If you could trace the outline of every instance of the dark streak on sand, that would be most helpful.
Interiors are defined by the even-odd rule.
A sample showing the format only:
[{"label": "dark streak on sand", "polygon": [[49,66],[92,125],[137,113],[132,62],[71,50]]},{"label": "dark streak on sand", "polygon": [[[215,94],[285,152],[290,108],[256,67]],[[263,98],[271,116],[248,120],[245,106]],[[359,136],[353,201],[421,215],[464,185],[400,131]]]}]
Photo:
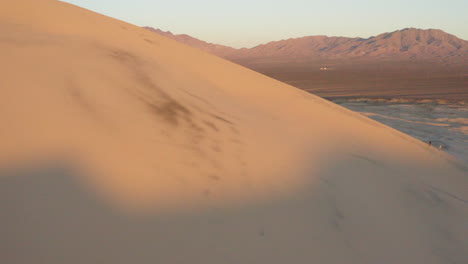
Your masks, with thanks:
[{"label": "dark streak on sand", "polygon": [[[134,55],[122,50],[112,52],[111,56],[126,66],[131,70],[137,79],[146,89],[145,93],[150,93],[150,96],[140,95],[139,98],[149,107],[152,112],[161,117],[171,125],[176,126],[183,120],[187,121],[193,125],[192,112],[186,107],[159,88],[146,73],[142,70],[142,62]],[[156,99],[157,97],[158,101],[153,101],[150,99]]]},{"label": "dark streak on sand", "polygon": [[86,99],[81,90],[76,87],[72,86],[69,90],[69,92],[71,96],[75,103],[76,103],[84,109],[89,112],[94,114],[96,110],[94,106],[91,103],[91,102]]},{"label": "dark streak on sand", "polygon": [[384,167],[385,166],[376,160],[372,159],[368,157],[363,156],[355,154],[351,154],[352,157],[366,161],[376,166],[380,167]]},{"label": "dark streak on sand", "polygon": [[[213,104],[204,98],[186,91],[185,89],[179,89],[182,91],[206,105],[208,109],[202,109],[193,104],[192,105],[188,97],[187,102],[181,103],[182,99],[176,100],[155,83],[153,79],[145,71],[145,61],[139,58],[135,55],[123,50],[115,50],[110,53],[111,58],[116,60],[132,73],[140,85],[137,89],[133,89],[131,93],[143,103],[155,117],[165,122],[169,127],[165,128],[165,132],[166,136],[171,135],[171,129],[181,129],[185,131],[188,136],[186,148],[196,152],[198,157],[207,160],[212,166],[209,178],[214,181],[220,181],[219,175],[223,169],[223,164],[219,159],[219,154],[228,155],[240,156],[243,150],[231,147],[228,151],[224,150],[225,146],[221,143],[226,141],[222,134],[219,135],[219,139],[212,142],[205,139],[218,137],[218,135],[208,134],[214,132],[216,133],[222,130],[230,134],[229,138],[234,137],[235,141],[240,143],[240,133],[233,122],[223,117],[225,114],[217,110]],[[207,197],[211,196],[211,191],[205,191],[203,195]],[[244,168],[243,161],[241,158],[239,168]],[[199,172],[203,174],[206,172]]]},{"label": "dark streak on sand", "polygon": [[[443,190],[439,188],[429,185],[429,186],[433,191],[444,194],[449,197],[456,200],[461,202],[464,203],[468,203],[468,200],[466,200],[462,198],[458,197],[458,196],[451,193]],[[440,201],[440,198],[439,199]]]}]

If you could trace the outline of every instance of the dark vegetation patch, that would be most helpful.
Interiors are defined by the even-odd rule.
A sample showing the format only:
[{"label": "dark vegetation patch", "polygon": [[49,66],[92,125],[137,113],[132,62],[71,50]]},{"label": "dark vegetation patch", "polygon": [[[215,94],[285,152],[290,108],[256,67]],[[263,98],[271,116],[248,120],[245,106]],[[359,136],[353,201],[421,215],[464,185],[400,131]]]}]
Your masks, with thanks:
[{"label": "dark vegetation patch", "polygon": [[410,46],[408,45],[404,45],[406,46],[402,46],[400,50],[401,52],[405,52],[408,51]]},{"label": "dark vegetation patch", "polygon": [[434,37],[430,37],[427,41],[426,43],[429,44],[433,43],[436,39]]},{"label": "dark vegetation patch", "polygon": [[452,42],[454,41],[449,41],[449,45],[450,44],[456,48],[457,49],[461,49],[462,47],[462,45],[458,43]]},{"label": "dark vegetation patch", "polygon": [[391,37],[393,34],[394,33],[390,33],[386,34],[383,38],[383,39],[387,39]]}]

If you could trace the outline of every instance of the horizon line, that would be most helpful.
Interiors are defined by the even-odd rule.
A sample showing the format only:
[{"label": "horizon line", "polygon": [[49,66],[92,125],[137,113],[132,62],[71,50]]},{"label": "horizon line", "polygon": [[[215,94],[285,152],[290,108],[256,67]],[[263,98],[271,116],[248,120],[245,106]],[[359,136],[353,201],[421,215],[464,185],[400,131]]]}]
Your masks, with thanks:
[{"label": "horizon line", "polygon": [[185,35],[207,43],[209,44],[218,45],[238,50],[245,49],[251,49],[256,47],[274,42],[289,40],[298,39],[309,37],[318,37],[339,38],[362,39],[369,39],[383,34],[387,34],[410,29],[422,30],[426,31],[427,30],[438,30],[464,41],[468,41],[458,36],[445,31],[441,29],[433,28],[406,27],[401,29],[397,29],[392,31],[383,32],[376,35],[372,35],[366,38],[366,37],[357,36],[353,37],[348,36],[330,35],[306,35],[294,37],[284,38],[277,40],[272,40],[253,45],[250,47],[245,47],[247,46],[237,48],[226,44],[223,44],[207,41],[200,37],[193,35],[185,33],[176,33],[170,30],[165,31],[162,29],[151,26],[141,26],[139,27],[146,28],[150,28],[154,30],[159,30],[165,33],[169,33],[175,36]]}]

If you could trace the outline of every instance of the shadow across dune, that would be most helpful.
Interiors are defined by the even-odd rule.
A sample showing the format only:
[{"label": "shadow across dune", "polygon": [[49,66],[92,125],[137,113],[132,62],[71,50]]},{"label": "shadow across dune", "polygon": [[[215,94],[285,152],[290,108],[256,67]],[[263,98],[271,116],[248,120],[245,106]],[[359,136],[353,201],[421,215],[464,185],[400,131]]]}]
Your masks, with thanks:
[{"label": "shadow across dune", "polygon": [[402,263],[426,263],[465,263],[467,256],[463,249],[467,242],[459,231],[463,229],[463,216],[467,214],[459,209],[467,204],[448,195],[449,190],[440,193],[440,188],[410,177],[399,176],[397,171],[389,172],[370,158],[350,154],[345,160],[324,166],[317,183],[304,187],[302,191],[286,195],[281,198],[239,206],[202,208],[175,212],[148,212],[144,214],[134,215],[110,208],[79,181],[79,170],[66,163],[53,163],[27,168],[0,170],[0,234],[0,254],[2,263],[47,263],[51,264],[66,263],[139,263],[302,263],[310,261],[320,261],[324,263],[375,263],[379,260],[398,261]]}]

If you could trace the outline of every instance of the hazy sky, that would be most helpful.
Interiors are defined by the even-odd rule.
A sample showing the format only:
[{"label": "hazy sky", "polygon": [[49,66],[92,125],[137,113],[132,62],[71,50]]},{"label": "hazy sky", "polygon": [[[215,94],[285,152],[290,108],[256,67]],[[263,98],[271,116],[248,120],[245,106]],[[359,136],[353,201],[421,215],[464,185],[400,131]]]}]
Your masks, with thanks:
[{"label": "hazy sky", "polygon": [[193,0],[65,0],[70,3],[141,26],[150,26],[178,34],[185,33],[206,41],[236,47],[250,47],[274,40],[311,35],[326,35],[356,37],[367,37],[381,33],[409,27],[441,29],[464,39],[468,39],[468,0],[354,0],[350,1],[338,0]]}]

